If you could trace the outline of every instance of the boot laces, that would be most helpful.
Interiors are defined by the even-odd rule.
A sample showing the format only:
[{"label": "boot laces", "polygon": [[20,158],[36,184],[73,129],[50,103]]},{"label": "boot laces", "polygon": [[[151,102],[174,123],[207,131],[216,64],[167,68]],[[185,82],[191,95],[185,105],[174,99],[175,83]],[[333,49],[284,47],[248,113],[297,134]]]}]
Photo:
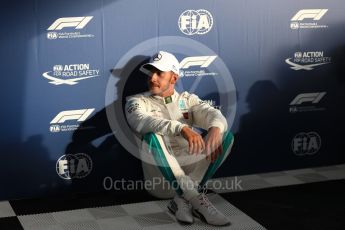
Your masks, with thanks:
[{"label": "boot laces", "polygon": [[218,211],[212,203],[211,203],[206,195],[206,189],[203,189],[202,193],[200,194],[200,198],[198,199],[202,202],[201,204],[207,207],[208,213],[209,211],[212,215],[218,212]]},{"label": "boot laces", "polygon": [[182,209],[186,211],[188,211],[190,209],[190,205],[189,202],[184,199],[183,200],[182,205]]},{"label": "boot laces", "polygon": [[[188,211],[190,209],[190,205],[189,201],[188,201],[183,198],[179,198],[180,200],[180,202],[177,202],[180,204],[179,207],[180,208],[186,211]],[[174,201],[176,204],[177,205],[176,201]]]}]

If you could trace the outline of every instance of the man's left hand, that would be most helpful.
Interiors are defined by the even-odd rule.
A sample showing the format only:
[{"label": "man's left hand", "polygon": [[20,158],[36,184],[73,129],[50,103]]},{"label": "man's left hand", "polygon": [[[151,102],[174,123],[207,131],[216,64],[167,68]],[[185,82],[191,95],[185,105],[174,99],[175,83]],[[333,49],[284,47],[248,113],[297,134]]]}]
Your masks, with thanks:
[{"label": "man's left hand", "polygon": [[205,144],[206,159],[211,161],[212,162],[213,162],[221,155],[223,151],[222,146],[222,138],[220,130],[220,128],[216,127],[211,127],[210,129],[209,127],[208,133],[206,137],[207,138]]}]

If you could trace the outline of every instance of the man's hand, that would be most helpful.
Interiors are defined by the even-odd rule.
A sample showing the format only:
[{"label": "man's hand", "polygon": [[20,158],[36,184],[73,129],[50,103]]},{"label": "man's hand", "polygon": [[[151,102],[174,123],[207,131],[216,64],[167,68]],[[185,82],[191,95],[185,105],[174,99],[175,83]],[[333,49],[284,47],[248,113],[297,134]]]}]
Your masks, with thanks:
[{"label": "man's hand", "polygon": [[206,158],[207,160],[211,160],[211,162],[213,162],[221,155],[223,151],[222,146],[222,138],[220,130],[218,127],[210,127],[208,131],[206,143]]},{"label": "man's hand", "polygon": [[205,144],[203,139],[202,139],[201,135],[197,133],[187,126],[186,126],[182,128],[181,133],[184,138],[188,141],[189,145],[189,153],[192,154],[198,154],[202,152],[205,148]]}]

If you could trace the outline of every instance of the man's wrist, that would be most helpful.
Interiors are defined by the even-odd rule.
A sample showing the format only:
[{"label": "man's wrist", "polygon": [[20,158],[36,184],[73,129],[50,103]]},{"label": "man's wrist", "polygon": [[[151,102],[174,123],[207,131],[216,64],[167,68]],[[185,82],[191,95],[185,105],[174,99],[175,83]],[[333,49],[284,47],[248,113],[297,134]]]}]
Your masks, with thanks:
[{"label": "man's wrist", "polygon": [[208,129],[209,130],[212,128],[218,128],[222,134],[225,130],[225,128],[223,124],[219,122],[216,123],[212,124],[211,124]]},{"label": "man's wrist", "polygon": [[178,130],[178,134],[181,134],[182,136],[182,131],[185,127],[189,127],[188,126],[187,124],[181,124],[180,126],[179,124]]},{"label": "man's wrist", "polygon": [[217,129],[220,133],[221,129],[219,127],[215,126],[210,126],[212,127],[209,127],[208,131],[212,130],[213,129]]}]

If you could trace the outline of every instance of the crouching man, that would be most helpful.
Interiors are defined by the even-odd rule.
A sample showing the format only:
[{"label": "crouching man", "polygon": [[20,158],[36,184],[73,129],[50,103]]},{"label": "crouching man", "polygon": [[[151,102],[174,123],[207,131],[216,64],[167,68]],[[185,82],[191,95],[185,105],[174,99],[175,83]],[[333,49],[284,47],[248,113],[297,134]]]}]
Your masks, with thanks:
[{"label": "crouching man", "polygon": [[[208,179],[210,179],[229,154],[233,143],[233,135],[227,131],[227,122],[221,112],[201,100],[196,95],[186,92],[178,93],[175,89],[175,85],[179,78],[179,62],[173,54],[161,50],[151,58],[149,63],[144,64],[141,69],[149,75],[148,80],[149,92],[128,97],[125,108],[127,120],[132,130],[142,136],[142,150],[151,155],[155,162],[154,166],[143,163],[144,177],[163,177],[171,183],[179,184],[174,189],[174,198],[169,204],[168,209],[175,214],[177,220],[190,224],[194,222],[193,215],[205,221],[209,224],[218,226],[229,225],[230,221],[213,205],[202,191]],[[168,191],[158,190],[148,191],[157,197],[164,198],[170,196]],[[193,127],[202,128],[208,132],[204,139]]]}]

